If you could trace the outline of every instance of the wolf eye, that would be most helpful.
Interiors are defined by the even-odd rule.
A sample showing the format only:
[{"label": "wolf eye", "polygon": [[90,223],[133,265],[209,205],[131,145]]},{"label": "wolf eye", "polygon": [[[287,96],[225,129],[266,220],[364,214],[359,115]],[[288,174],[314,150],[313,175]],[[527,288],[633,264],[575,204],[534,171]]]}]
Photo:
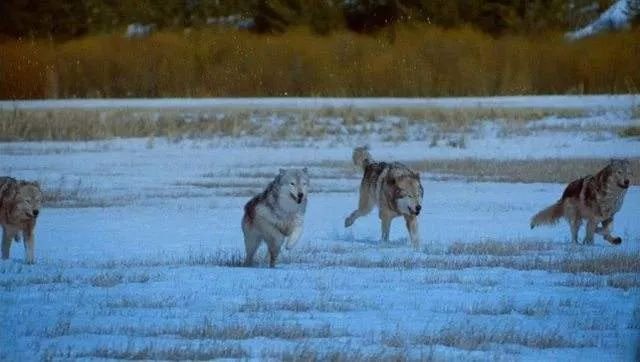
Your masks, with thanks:
[{"label": "wolf eye", "polygon": [[295,186],[295,183],[293,182],[290,183],[291,186]]}]

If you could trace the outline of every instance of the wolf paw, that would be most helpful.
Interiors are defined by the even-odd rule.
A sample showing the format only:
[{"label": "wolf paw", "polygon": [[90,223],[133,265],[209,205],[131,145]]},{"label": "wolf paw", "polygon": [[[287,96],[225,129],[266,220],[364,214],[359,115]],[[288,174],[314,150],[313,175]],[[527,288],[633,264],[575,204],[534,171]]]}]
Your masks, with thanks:
[{"label": "wolf paw", "polygon": [[353,224],[354,220],[352,218],[348,217],[345,220],[344,224],[345,228],[349,227]]}]

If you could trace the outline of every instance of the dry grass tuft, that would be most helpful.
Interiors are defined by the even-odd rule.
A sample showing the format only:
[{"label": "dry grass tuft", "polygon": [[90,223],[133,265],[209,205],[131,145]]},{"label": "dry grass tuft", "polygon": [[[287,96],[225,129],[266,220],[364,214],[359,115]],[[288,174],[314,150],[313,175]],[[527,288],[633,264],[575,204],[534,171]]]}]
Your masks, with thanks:
[{"label": "dry grass tuft", "polygon": [[26,277],[22,278],[14,277],[9,278],[0,280],[0,288],[7,290],[11,290],[20,287],[39,285],[60,284],[70,284],[74,281],[67,276],[66,276],[61,273],[57,273],[52,275],[39,275]]},{"label": "dry grass tuft", "polygon": [[154,309],[161,309],[172,308],[176,306],[177,304],[175,300],[171,298],[164,298],[162,299],[154,297],[142,297],[145,299],[131,297],[127,296],[116,300],[110,300],[105,303],[106,307],[115,309],[124,308],[131,308]]},{"label": "dry grass tuft", "polygon": [[110,288],[122,283],[144,283],[148,282],[152,278],[147,274],[125,275],[119,273],[103,272],[90,277],[88,281],[89,284],[95,287]]},{"label": "dry grass tuft", "polygon": [[425,331],[423,335],[416,337],[416,343],[428,345],[441,345],[469,350],[479,350],[488,347],[492,344],[512,344],[519,345],[531,348],[543,349],[558,348],[581,348],[594,346],[592,342],[573,340],[563,335],[558,331],[550,330],[538,332],[526,332],[514,327],[510,328],[496,328],[489,326],[483,327],[463,325],[448,327],[435,333],[432,331]]},{"label": "dry grass tuft", "polygon": [[[299,344],[293,351],[274,351],[268,350],[264,351],[261,357],[269,360],[274,359],[288,362],[299,361],[329,361],[338,362],[361,361],[365,362],[384,361],[408,361],[410,359],[405,350],[400,350],[394,349],[390,350],[386,349],[379,349],[375,351],[368,350],[364,351],[359,348],[354,348],[351,344],[347,344],[339,348],[319,348],[308,343]],[[420,360],[433,360],[427,356],[425,356]]]},{"label": "dry grass tuft", "polygon": [[640,288],[640,275],[636,274],[631,274],[629,275],[617,275],[611,276],[607,279],[606,284],[609,287],[621,289],[626,291],[630,289],[636,289]]},{"label": "dry grass tuft", "polygon": [[43,203],[46,207],[55,208],[84,208],[97,207],[102,208],[121,205],[126,203],[124,199],[118,198],[99,198],[95,197],[96,191],[94,187],[84,185],[81,178],[74,182],[69,182],[63,177],[59,179],[56,185],[49,185],[41,182],[43,193]]},{"label": "dry grass tuft", "polygon": [[315,311],[331,313],[336,312],[349,312],[357,309],[354,302],[350,300],[344,300],[333,298],[322,298],[311,300],[290,300],[271,302],[266,302],[259,300],[252,300],[247,302],[240,306],[239,311],[246,313],[259,313],[279,311],[286,311],[298,313],[303,313]]},{"label": "dry grass tuft", "polygon": [[111,346],[97,347],[92,350],[75,353],[70,351],[64,352],[55,352],[52,350],[45,354],[44,360],[53,359],[87,359],[130,360],[202,360],[235,359],[244,359],[249,357],[249,353],[239,346],[230,346],[227,344],[219,343],[212,346],[208,345],[188,345],[172,347],[160,346],[153,344],[148,344],[142,347],[138,347],[132,344],[128,345],[123,348],[115,348]]},{"label": "dry grass tuft", "polygon": [[483,242],[471,243],[465,243],[457,242],[450,245],[447,251],[448,254],[461,255],[482,255],[509,256],[520,255],[531,252],[536,253],[552,250],[553,246],[553,243],[547,242],[523,241],[506,242],[490,241],[481,241]]},{"label": "dry grass tuft", "polygon": [[[444,159],[438,160],[404,161],[404,163],[416,170],[427,174],[426,176],[437,180],[462,179],[473,182],[545,183],[566,183],[589,174],[594,174],[607,165],[608,159],[568,158],[558,158],[511,160],[477,159],[468,158],[466,159]],[[335,168],[339,174],[350,175],[357,175],[352,163],[347,161],[342,162],[333,161],[314,164],[309,166],[328,168]],[[631,184],[640,184],[640,159],[630,157],[632,173]]]},{"label": "dry grass tuft", "polygon": [[629,126],[620,131],[619,134],[622,137],[640,137],[640,126]]},{"label": "dry grass tuft", "polygon": [[[461,176],[471,181],[520,182],[524,183],[545,182],[569,182],[585,175],[594,174],[605,166],[609,160],[595,159],[557,159],[524,160],[491,160],[473,159],[451,160],[428,160],[416,162],[406,162],[412,167],[423,172],[453,176]],[[632,184],[640,184],[640,160],[630,158],[633,176],[631,180]]]},{"label": "dry grass tuft", "polygon": [[599,275],[608,275],[620,273],[636,273],[640,268],[640,252],[629,253],[615,252],[617,253],[598,254],[594,253],[583,258],[566,258],[558,264],[560,271],[573,274],[584,273],[591,273]]}]

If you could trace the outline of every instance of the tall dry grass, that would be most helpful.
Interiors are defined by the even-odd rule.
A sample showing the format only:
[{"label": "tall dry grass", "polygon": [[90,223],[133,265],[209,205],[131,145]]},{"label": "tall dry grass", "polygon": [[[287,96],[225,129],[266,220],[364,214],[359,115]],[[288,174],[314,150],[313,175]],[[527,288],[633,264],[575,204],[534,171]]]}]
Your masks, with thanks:
[{"label": "tall dry grass", "polygon": [[432,27],[414,26],[398,29],[393,44],[385,36],[375,37],[343,32],[324,37],[314,36],[303,28],[280,35],[259,35],[236,31],[199,30],[188,33],[157,33],[146,39],[127,39],[117,35],[92,36],[61,43],[45,40],[0,42],[0,99],[63,97],[83,97],[242,96],[446,96],[572,93],[608,93],[637,92],[640,85],[640,30],[606,35],[568,44],[560,34],[543,34],[533,37],[509,36],[494,38],[472,29],[444,30]]}]

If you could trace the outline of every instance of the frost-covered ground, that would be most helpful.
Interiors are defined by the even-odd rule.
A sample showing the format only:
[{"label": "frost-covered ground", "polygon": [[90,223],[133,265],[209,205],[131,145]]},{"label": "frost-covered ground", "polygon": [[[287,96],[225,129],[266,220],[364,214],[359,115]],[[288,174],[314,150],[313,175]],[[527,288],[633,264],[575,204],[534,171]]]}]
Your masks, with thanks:
[{"label": "frost-covered ground", "polygon": [[[554,116],[532,121],[514,129],[503,122],[483,122],[459,135],[450,132],[433,139],[434,127],[419,124],[407,127],[408,136],[397,142],[385,141],[385,121],[371,133],[337,138],[263,142],[255,138],[165,139],[121,139],[87,142],[0,143],[0,173],[41,180],[51,200],[41,215],[37,229],[36,266],[24,266],[22,245],[14,243],[10,261],[0,262],[0,360],[100,358],[175,359],[260,358],[494,360],[637,360],[640,335],[640,188],[632,185],[614,228],[624,240],[621,246],[611,246],[597,236],[595,247],[570,245],[567,225],[529,230],[530,215],[559,198],[565,183],[480,182],[427,169],[422,174],[426,194],[420,223],[423,245],[418,253],[409,247],[402,221],[394,221],[389,245],[378,242],[380,225],[375,212],[345,231],[343,221],[356,205],[360,174],[349,165],[352,146],[367,141],[375,158],[416,162],[428,160],[517,160],[567,162],[567,168],[584,157],[603,161],[613,156],[640,157],[639,139],[618,137],[619,128],[639,124],[629,107],[636,106],[633,98],[611,101],[573,97],[566,99],[577,107],[597,104],[598,113],[576,118]],[[244,255],[240,222],[243,204],[275,175],[279,167],[310,167],[313,185],[303,238],[293,251],[283,251],[277,269],[267,269],[263,248],[256,268],[238,267]],[[529,103],[553,107],[555,98],[529,98]],[[464,136],[464,143],[449,142]]]}]

